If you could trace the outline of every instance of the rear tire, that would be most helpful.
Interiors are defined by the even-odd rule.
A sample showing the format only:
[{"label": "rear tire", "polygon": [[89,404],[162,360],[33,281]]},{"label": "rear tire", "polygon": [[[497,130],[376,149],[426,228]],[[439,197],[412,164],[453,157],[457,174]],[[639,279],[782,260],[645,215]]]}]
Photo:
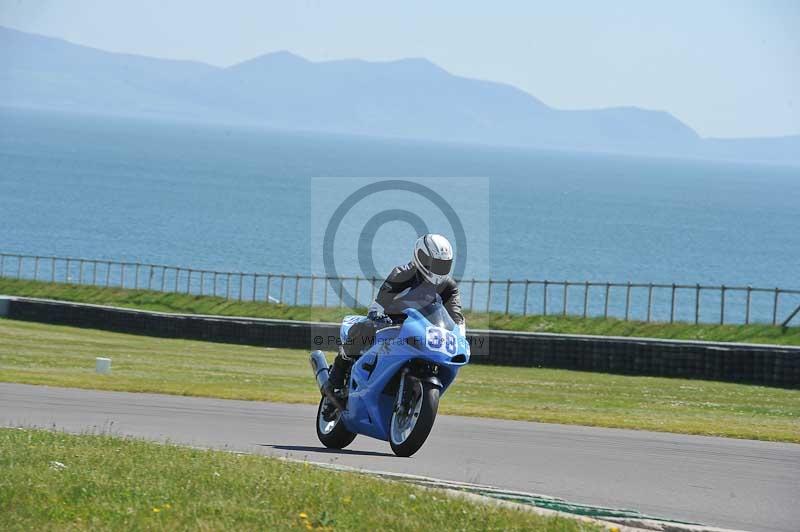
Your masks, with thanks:
[{"label": "rear tire", "polygon": [[390,444],[393,451],[399,457],[409,457],[419,450],[426,440],[433,426],[438,409],[440,391],[438,387],[428,382],[424,382],[414,379],[410,379],[417,386],[422,386],[421,405],[412,408],[412,414],[419,408],[418,414],[409,434],[405,435],[397,430],[398,414],[394,411],[390,423]]},{"label": "rear tire", "polygon": [[347,430],[341,418],[341,414],[338,410],[335,414],[335,419],[330,421],[325,420],[322,413],[324,408],[328,405],[329,399],[323,395],[320,401],[317,412],[316,429],[318,438],[323,445],[328,448],[339,449],[343,449],[353,441],[357,434]]}]

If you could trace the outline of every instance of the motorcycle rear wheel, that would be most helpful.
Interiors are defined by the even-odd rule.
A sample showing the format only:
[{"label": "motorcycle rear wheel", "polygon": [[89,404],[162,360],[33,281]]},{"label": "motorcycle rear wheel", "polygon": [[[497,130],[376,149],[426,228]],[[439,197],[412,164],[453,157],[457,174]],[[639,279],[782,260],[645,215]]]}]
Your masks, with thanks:
[{"label": "motorcycle rear wheel", "polygon": [[329,400],[327,397],[323,396],[320,401],[317,412],[316,429],[318,438],[323,445],[328,448],[343,449],[355,439],[356,433],[348,431],[342,421],[340,412],[336,411],[334,419],[327,421],[323,415],[323,411],[328,404]]},{"label": "motorcycle rear wheel", "polygon": [[390,444],[393,451],[399,457],[409,457],[419,450],[426,440],[430,433],[437,413],[440,393],[439,388],[431,383],[409,378],[409,384],[421,388],[421,393],[413,406],[412,404],[408,415],[401,415],[396,412],[392,414],[390,425]]}]

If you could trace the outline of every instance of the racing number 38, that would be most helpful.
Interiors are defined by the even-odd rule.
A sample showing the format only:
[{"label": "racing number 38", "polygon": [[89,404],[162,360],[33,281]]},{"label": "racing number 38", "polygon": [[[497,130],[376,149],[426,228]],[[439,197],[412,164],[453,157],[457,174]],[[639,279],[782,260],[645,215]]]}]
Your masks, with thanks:
[{"label": "racing number 38", "polygon": [[426,331],[426,342],[428,347],[433,350],[446,352],[452,356],[456,353],[456,336],[450,332],[437,327],[428,327]]}]

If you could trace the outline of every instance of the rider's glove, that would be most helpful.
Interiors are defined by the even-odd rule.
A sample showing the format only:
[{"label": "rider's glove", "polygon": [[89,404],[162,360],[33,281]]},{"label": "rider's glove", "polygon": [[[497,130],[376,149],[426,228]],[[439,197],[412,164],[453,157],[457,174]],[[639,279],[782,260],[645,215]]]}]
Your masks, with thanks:
[{"label": "rider's glove", "polygon": [[392,324],[392,321],[390,317],[378,311],[373,309],[368,312],[368,319],[378,323],[388,324]]}]

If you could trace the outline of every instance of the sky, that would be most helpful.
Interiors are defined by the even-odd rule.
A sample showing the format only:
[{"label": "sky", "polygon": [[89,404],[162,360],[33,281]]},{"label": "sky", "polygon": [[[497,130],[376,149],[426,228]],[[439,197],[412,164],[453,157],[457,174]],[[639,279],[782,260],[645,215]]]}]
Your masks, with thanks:
[{"label": "sky", "polygon": [[139,0],[135,1],[69,0],[0,0],[0,25],[59,38],[106,50],[167,58],[196,60],[224,67],[271,51],[288,50],[313,60],[356,58],[379,61],[423,56],[456,75],[508,83],[525,90],[554,108],[569,109],[632,106],[668,111],[706,137],[746,137],[800,134],[800,0],[614,1],[596,2],[591,0],[480,2],[442,0],[435,2],[411,0],[386,2],[301,0],[278,2],[263,0]]}]

